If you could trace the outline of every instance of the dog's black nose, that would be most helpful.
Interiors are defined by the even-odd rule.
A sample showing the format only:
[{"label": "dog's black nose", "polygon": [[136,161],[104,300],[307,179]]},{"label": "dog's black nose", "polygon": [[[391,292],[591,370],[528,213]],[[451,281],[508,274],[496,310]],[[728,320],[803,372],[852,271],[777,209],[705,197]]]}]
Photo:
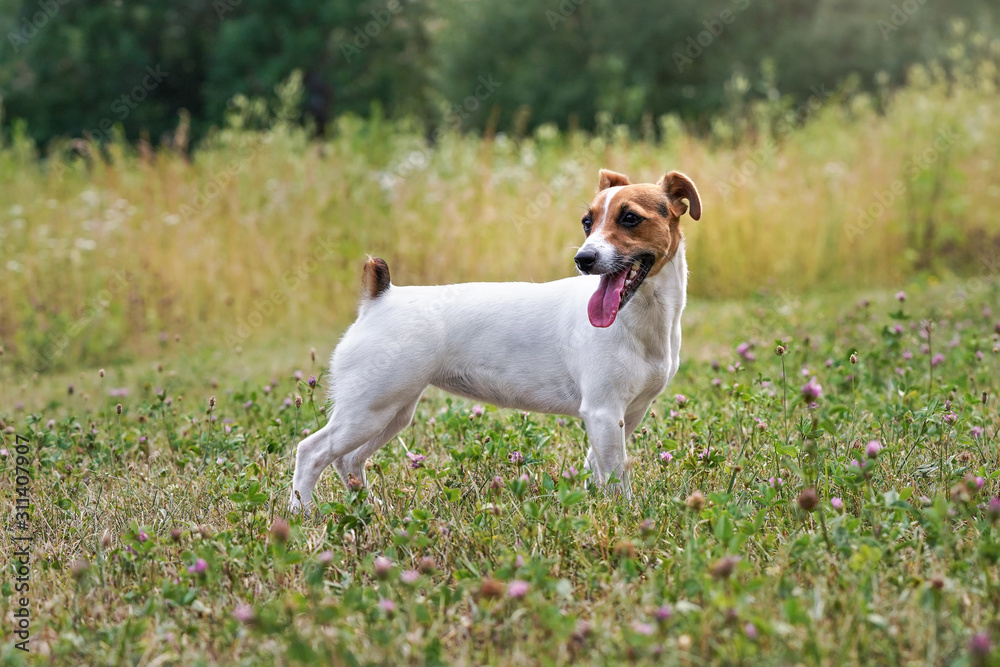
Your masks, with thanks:
[{"label": "dog's black nose", "polygon": [[580,250],[575,257],[575,262],[578,268],[585,273],[590,271],[593,267],[596,261],[597,257],[596,251],[589,249],[585,250]]}]

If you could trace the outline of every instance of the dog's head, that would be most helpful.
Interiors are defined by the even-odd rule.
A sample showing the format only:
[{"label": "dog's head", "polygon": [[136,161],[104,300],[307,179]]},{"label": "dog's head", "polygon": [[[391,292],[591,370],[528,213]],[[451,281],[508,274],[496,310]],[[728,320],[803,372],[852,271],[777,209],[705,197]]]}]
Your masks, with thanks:
[{"label": "dog's head", "polygon": [[680,218],[686,211],[695,221],[701,218],[701,203],[695,184],[684,174],[674,171],[667,173],[655,184],[631,184],[625,175],[601,169],[598,191],[582,221],[586,240],[574,259],[581,273],[601,275],[600,285],[590,301],[587,312],[594,327],[608,327],[647,277],[656,275],[675,256],[681,240]]}]

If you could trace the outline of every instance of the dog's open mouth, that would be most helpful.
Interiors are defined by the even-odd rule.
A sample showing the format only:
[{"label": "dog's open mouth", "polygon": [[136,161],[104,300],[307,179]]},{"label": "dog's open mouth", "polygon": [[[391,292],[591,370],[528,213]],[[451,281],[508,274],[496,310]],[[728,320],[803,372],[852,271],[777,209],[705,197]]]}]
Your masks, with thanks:
[{"label": "dog's open mouth", "polygon": [[628,265],[622,270],[600,275],[600,285],[591,298],[588,305],[588,314],[590,322],[594,327],[605,328],[610,326],[615,320],[620,309],[624,307],[637,290],[653,265],[655,258],[651,255],[642,255],[629,261]]}]

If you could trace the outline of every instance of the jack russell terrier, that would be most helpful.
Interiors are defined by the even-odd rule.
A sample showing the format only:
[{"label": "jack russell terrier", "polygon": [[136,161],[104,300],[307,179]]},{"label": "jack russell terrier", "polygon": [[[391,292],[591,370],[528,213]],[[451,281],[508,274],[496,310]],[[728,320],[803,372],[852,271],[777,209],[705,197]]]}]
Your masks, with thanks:
[{"label": "jack russell terrier", "polygon": [[686,301],[687,268],[679,218],[687,211],[695,221],[702,216],[698,191],[688,176],[672,170],[654,184],[631,184],[623,174],[601,169],[597,194],[581,221],[586,240],[574,258],[581,275],[547,283],[472,283],[443,286],[392,286],[386,261],[374,257],[365,264],[359,316],[334,350],[331,363],[333,412],[326,426],[299,442],[290,502],[294,512],[310,506],[313,489],[322,471],[333,463],[344,482],[365,483],[365,461],[411,422],[418,400],[429,384],[461,396],[505,407],[583,418],[590,445],[585,466],[600,486],[617,477],[616,490],[631,498],[625,442],[678,369],[682,314]]}]

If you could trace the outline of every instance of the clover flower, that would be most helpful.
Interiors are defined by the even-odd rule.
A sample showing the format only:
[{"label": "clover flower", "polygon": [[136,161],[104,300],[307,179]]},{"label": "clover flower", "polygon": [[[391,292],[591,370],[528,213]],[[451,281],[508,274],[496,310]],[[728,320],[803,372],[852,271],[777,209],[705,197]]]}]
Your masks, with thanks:
[{"label": "clover flower", "polygon": [[521,580],[513,580],[508,586],[507,593],[508,597],[515,599],[523,598],[527,593],[530,587],[528,582]]},{"label": "clover flower", "polygon": [[817,381],[815,377],[812,377],[802,388],[801,392],[804,399],[812,403],[822,396],[823,390],[821,385]]}]

